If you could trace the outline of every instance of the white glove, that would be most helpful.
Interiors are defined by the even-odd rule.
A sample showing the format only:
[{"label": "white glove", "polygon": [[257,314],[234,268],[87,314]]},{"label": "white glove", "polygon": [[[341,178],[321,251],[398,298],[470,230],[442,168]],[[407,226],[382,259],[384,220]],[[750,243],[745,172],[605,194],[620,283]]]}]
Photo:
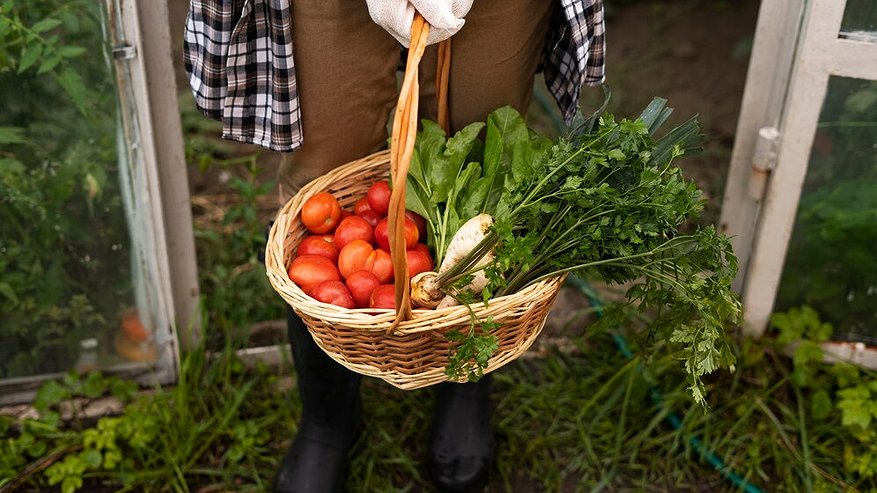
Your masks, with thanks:
[{"label": "white glove", "polygon": [[465,16],[471,7],[473,0],[366,0],[370,15],[374,22],[385,29],[405,47],[409,47],[411,34],[411,27],[414,17],[415,10],[421,14],[429,25],[430,29],[427,41],[428,45],[434,44],[450,37],[462,28]]}]

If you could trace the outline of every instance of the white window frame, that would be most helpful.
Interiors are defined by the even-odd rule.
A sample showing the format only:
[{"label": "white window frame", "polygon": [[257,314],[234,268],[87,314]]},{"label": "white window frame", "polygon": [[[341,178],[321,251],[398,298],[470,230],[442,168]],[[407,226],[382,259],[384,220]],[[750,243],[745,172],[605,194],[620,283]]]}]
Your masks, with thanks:
[{"label": "white window frame", "polygon": [[[837,0],[777,0],[762,3],[723,204],[720,228],[731,237],[742,268],[735,287],[741,292],[744,309],[745,332],[759,337],[766,329],[773,309],[806,173],[818,121],[831,75],[877,81],[877,41],[862,39],[845,39],[840,33],[846,2]],[[877,368],[877,350],[858,343],[835,342],[826,345],[835,358],[850,360]]]},{"label": "white window frame", "polygon": [[[164,369],[173,368],[173,373],[162,379],[169,382],[176,379],[179,362],[178,340],[182,341],[184,349],[199,340],[200,330],[198,308],[199,291],[188,180],[178,102],[167,4],[163,2],[145,2],[134,0],[107,0],[110,22],[117,20],[119,27],[112,40],[114,50],[135,48],[132,57],[116,57],[116,66],[124,114],[135,115],[138,132],[127,144],[142,153],[142,162],[145,172],[145,197],[151,209],[152,235],[155,241],[155,264],[157,268],[158,294],[162,302],[155,309],[164,311],[165,327],[157,327],[163,337],[161,342],[173,350],[165,353],[174,360],[163,365]],[[124,108],[125,90],[130,92],[132,106]],[[177,331],[184,331],[179,339]]]}]

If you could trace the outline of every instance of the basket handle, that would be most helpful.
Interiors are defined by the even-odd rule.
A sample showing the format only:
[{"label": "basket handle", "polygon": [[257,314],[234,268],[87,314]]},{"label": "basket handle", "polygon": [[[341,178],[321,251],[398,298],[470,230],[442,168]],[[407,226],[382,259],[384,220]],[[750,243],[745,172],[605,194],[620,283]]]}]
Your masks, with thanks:
[{"label": "basket handle", "polygon": [[[404,76],[394,116],[390,146],[390,170],[392,189],[388,213],[388,234],[390,241],[390,251],[394,272],[396,316],[387,333],[395,332],[401,322],[412,319],[413,315],[410,298],[410,284],[408,273],[404,232],[405,218],[405,193],[408,171],[413,152],[417,129],[419,91],[418,68],[426,47],[429,26],[420,14],[416,13],[412,24],[411,39]],[[436,76],[438,108],[438,123],[447,132],[449,127],[447,91],[450,63],[450,38],[439,43],[439,52]]]}]

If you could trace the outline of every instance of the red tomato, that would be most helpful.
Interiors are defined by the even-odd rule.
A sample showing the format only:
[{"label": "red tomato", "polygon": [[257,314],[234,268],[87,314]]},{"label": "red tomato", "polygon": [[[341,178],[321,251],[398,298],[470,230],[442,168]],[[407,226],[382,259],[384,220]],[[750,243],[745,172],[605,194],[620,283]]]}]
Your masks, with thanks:
[{"label": "red tomato", "polygon": [[288,267],[288,274],[291,280],[309,294],[312,288],[323,281],[339,281],[341,277],[339,271],[334,262],[325,257],[317,255],[304,255],[295,258]]},{"label": "red tomato", "polygon": [[370,297],[375,288],[379,286],[381,282],[375,274],[368,270],[359,270],[352,273],[346,280],[346,285],[353,297],[358,307],[364,308],[369,307]]},{"label": "red tomato", "polygon": [[320,255],[333,261],[337,261],[339,252],[338,248],[336,248],[333,242],[326,241],[323,236],[308,236],[302,240],[298,247],[297,254],[298,256],[309,255]]},{"label": "red tomato", "polygon": [[388,224],[388,220],[384,218],[376,225],[374,229],[375,241],[379,247],[389,251]]},{"label": "red tomato", "polygon": [[319,235],[315,236],[330,244],[337,247],[334,242],[334,234],[326,234],[322,235]]},{"label": "red tomato", "polygon": [[411,250],[414,251],[419,251],[423,253],[429,258],[431,264],[433,260],[432,254],[428,246],[424,243],[419,243],[415,245],[415,247]]},{"label": "red tomato", "polygon": [[150,336],[150,332],[143,324],[138,314],[138,310],[135,308],[126,310],[126,311],[122,316],[120,323],[121,329],[130,340],[138,343],[146,341]]},{"label": "red tomato", "polygon": [[432,271],[433,265],[431,257],[427,254],[421,251],[415,250],[406,251],[406,259],[408,267],[409,278],[410,278],[422,272]]},{"label": "red tomato", "polygon": [[394,270],[390,253],[382,249],[377,249],[372,252],[366,260],[364,268],[370,271],[383,283],[392,283],[394,278]]},{"label": "red tomato", "polygon": [[369,305],[372,308],[386,308],[395,309],[395,286],[392,284],[383,284],[374,289],[371,295]]},{"label": "red tomato", "polygon": [[[375,227],[374,233],[375,235],[375,240],[379,247],[389,251],[390,249],[389,230],[388,219],[384,218]],[[404,232],[406,247],[406,249],[412,249],[417,243],[419,239],[419,235],[416,224],[412,219],[406,217],[405,220]]]},{"label": "red tomato", "polygon": [[420,239],[427,239],[427,224],[426,219],[421,216],[415,212],[406,210],[405,215],[409,218],[413,220],[416,224]]},{"label": "red tomato", "polygon": [[375,227],[379,223],[382,218],[380,215],[370,209],[368,209],[357,215],[361,217],[368,222],[370,226]]},{"label": "red tomato", "polygon": [[345,245],[339,252],[338,266],[341,276],[346,278],[355,271],[364,269],[365,263],[369,256],[374,250],[371,244],[363,240],[357,239]]},{"label": "red tomato", "polygon": [[311,296],[315,299],[319,301],[351,309],[356,308],[356,304],[355,300],[345,284],[340,281],[334,280],[332,281],[324,281],[314,286],[312,290]]},{"label": "red tomato", "polygon": [[366,198],[372,210],[380,215],[384,216],[388,213],[391,191],[387,181],[379,181],[372,185],[367,192]]},{"label": "red tomato", "polygon": [[415,221],[407,217],[405,219],[404,232],[405,236],[406,250],[414,249],[420,238],[419,231]]},{"label": "red tomato", "polygon": [[371,211],[373,212],[368,202],[367,197],[363,197],[357,201],[354,206],[354,214],[361,216],[363,212],[367,211]]},{"label": "red tomato", "polygon": [[334,243],[338,248],[342,248],[350,242],[356,239],[360,239],[370,243],[373,241],[374,237],[373,227],[364,219],[358,216],[349,216],[341,221],[336,228],[334,235]]},{"label": "red tomato", "polygon": [[328,192],[321,192],[311,197],[304,203],[301,213],[301,220],[305,227],[312,232],[318,234],[323,234],[332,231],[339,222],[341,214],[341,208],[336,198]]},{"label": "red tomato", "polygon": [[345,219],[345,218],[353,216],[353,213],[347,210],[343,209],[342,208],[341,213],[339,219],[339,223]]}]

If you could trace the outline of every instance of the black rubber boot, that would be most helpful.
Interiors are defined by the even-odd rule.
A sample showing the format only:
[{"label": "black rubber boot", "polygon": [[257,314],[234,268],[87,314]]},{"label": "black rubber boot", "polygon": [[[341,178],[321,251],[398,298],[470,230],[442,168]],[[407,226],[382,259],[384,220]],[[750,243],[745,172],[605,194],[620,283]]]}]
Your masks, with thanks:
[{"label": "black rubber boot", "polygon": [[484,486],[494,459],[494,434],[490,419],[490,403],[489,398],[490,376],[486,375],[478,383],[444,383],[437,386],[436,403],[427,462],[428,471],[431,479],[440,492],[462,492],[477,491]]},{"label": "black rubber boot", "polygon": [[288,313],[288,330],[303,408],[302,417],[295,440],[287,452],[274,483],[272,491],[276,493],[333,493],[340,490],[345,481],[349,452],[361,430],[361,403],[359,391],[361,376],[345,368],[328,357],[315,343],[300,318],[289,308]]}]

